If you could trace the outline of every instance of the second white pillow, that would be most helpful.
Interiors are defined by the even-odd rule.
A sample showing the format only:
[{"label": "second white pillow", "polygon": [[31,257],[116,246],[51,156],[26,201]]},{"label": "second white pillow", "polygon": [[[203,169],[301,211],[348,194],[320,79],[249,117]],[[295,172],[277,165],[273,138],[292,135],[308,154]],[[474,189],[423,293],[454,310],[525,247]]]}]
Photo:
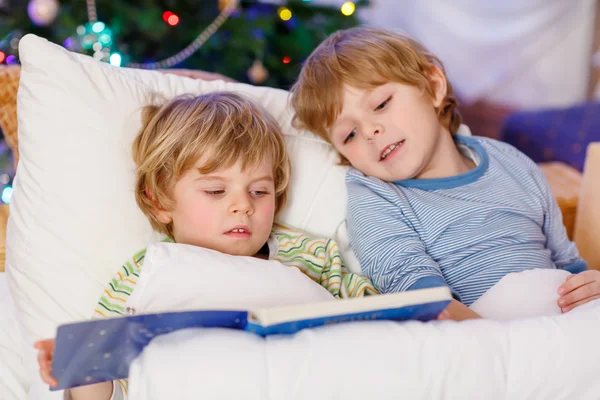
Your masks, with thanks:
[{"label": "second white pillow", "polygon": [[144,266],[135,290],[126,304],[134,308],[137,313],[152,313],[182,311],[200,309],[226,309],[243,310],[300,304],[318,301],[335,301],[334,297],[324,288],[310,279],[296,268],[285,266],[276,261],[268,261],[252,257],[234,256],[196,246],[161,242],[149,246],[144,261]]}]

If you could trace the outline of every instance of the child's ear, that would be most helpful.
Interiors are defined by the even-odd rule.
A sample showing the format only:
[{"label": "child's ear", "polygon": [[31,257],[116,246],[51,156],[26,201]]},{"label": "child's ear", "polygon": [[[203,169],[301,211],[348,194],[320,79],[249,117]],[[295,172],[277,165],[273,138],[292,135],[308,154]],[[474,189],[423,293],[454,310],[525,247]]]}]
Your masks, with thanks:
[{"label": "child's ear", "polygon": [[145,190],[145,195],[152,203],[152,213],[157,221],[166,225],[170,224],[172,221],[172,216],[170,212],[161,207],[158,201],[153,195],[151,191],[147,187]]},{"label": "child's ear", "polygon": [[433,65],[428,73],[428,77],[433,96],[432,99],[433,105],[436,109],[441,106],[447,94],[447,82],[446,78],[444,74],[437,66]]},{"label": "child's ear", "polygon": [[155,206],[152,211],[153,214],[158,221],[163,224],[167,225],[171,223],[172,221],[172,217],[170,212],[166,210],[159,208]]}]

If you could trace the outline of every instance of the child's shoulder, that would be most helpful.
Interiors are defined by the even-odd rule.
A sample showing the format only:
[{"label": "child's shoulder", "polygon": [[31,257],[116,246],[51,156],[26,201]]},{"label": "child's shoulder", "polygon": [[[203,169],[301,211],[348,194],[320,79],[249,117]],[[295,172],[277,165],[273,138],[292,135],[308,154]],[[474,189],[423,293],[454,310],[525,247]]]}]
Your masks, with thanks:
[{"label": "child's shoulder", "polygon": [[[92,317],[96,318],[114,316],[125,314],[125,305],[127,300],[134,290],[136,286],[141,273],[147,251],[147,247],[135,253],[121,265],[105,287]],[[160,242],[173,242],[170,238],[166,237]]]},{"label": "child's shoulder", "polygon": [[298,238],[303,237],[310,239],[317,239],[326,240],[323,238],[319,238],[302,230],[295,228],[289,226],[279,222],[274,222],[272,230],[272,234],[278,242],[281,242],[290,239],[294,239]]},{"label": "child's shoulder", "polygon": [[311,234],[302,230],[294,228],[278,223],[274,223],[272,231],[272,234],[277,242],[278,248],[278,258],[285,254],[286,258],[293,254],[299,255],[300,253],[305,254],[315,254],[320,252],[333,246],[337,247],[336,243],[333,239]]},{"label": "child's shoulder", "polygon": [[[128,269],[133,273],[140,270],[143,266],[148,247],[145,248],[138,251],[131,256],[123,265],[123,267]],[[168,237],[164,237],[158,242],[167,243],[171,243],[174,241]]]},{"label": "child's shoulder", "polygon": [[532,162],[527,156],[511,144],[495,139],[487,137],[475,136],[469,137],[461,137],[461,140],[470,143],[477,143],[484,147],[490,156],[493,157],[502,156],[521,161]]},{"label": "child's shoulder", "polygon": [[[110,282],[114,283],[115,281],[125,283],[129,283],[135,285],[143,267],[145,258],[147,252],[147,248],[143,248],[145,249],[140,250],[135,253],[123,263]],[[168,237],[166,237],[159,241],[169,243],[174,241]]]}]

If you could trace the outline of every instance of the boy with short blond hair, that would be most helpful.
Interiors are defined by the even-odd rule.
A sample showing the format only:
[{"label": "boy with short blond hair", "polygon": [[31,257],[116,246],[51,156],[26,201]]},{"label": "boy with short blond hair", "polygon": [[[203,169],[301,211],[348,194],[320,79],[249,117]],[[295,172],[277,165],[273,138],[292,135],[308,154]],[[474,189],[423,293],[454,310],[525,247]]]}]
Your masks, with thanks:
[{"label": "boy with short blond hair", "polygon": [[[357,297],[377,293],[369,280],[347,271],[343,265],[337,244],[333,240],[311,237],[299,231],[274,223],[275,216],[285,205],[290,177],[290,164],[282,132],[274,119],[257,104],[234,93],[218,92],[199,96],[180,96],[160,106],[147,106],[143,114],[143,127],[132,146],[136,169],[135,198],[154,229],[166,235],[163,241],[198,246],[236,256],[247,256],[279,261],[283,267],[296,267],[337,298]],[[120,268],[108,284],[94,311],[94,318],[113,317],[136,313],[133,309],[124,307],[135,288],[143,267],[146,249],[137,253]],[[118,400],[127,398],[127,380],[77,387],[66,392],[74,400]],[[51,366],[54,338],[36,342],[41,377],[51,386],[58,384],[51,374]],[[165,296],[173,289],[165,288]]]},{"label": "boy with short blond hair", "polygon": [[333,145],[339,153],[343,163],[352,166],[346,177],[348,193],[348,226],[351,245],[360,262],[362,271],[381,293],[448,285],[456,298],[448,310],[454,319],[479,317],[467,308],[507,274],[535,268],[562,268],[574,273],[559,289],[559,305],[564,312],[599,296],[600,271],[588,271],[575,246],[567,238],[560,211],[539,168],[526,156],[507,144],[487,138],[463,136],[456,134],[461,122],[451,84],[447,80],[442,62],[416,41],[405,36],[379,29],[360,27],[334,33],[319,46],[304,63],[297,82],[292,89],[291,101],[296,112],[294,125],[313,131]]}]

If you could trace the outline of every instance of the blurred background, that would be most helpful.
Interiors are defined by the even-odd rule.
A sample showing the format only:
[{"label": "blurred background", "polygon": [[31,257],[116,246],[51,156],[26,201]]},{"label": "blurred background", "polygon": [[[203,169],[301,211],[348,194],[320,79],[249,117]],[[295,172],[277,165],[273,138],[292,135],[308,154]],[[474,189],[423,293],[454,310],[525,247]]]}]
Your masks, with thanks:
[{"label": "blurred background", "polygon": [[[19,64],[18,43],[23,34],[34,33],[69,49],[121,67],[168,69],[193,76],[196,71],[212,72],[236,81],[289,89],[303,61],[323,39],[336,30],[363,24],[403,32],[421,41],[442,60],[459,97],[459,110],[474,134],[496,138],[514,144],[537,162],[559,161],[581,171],[588,142],[600,140],[600,89],[597,84],[600,76],[600,32],[598,0],[363,0],[354,2],[337,0],[252,0],[235,2],[228,0],[0,0],[0,125],[10,145],[10,130],[16,130],[16,121],[10,121],[10,107],[14,107],[14,96]],[[14,171],[14,157],[5,140],[0,145],[0,201],[9,202]]]}]

